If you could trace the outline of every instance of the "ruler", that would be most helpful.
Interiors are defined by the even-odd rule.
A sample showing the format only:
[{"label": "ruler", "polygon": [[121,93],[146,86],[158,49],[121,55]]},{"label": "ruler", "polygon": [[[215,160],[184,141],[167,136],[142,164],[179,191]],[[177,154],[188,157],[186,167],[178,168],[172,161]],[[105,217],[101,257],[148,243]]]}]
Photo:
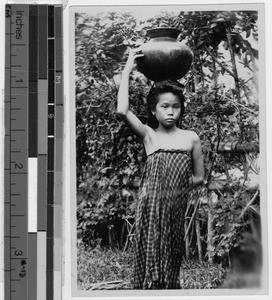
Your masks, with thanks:
[{"label": "ruler", "polygon": [[62,223],[62,165],[63,117],[62,29],[62,7],[58,5],[40,5],[12,4],[6,6],[5,41],[5,100],[4,111],[5,123],[4,184],[4,232],[5,300],[61,299]]}]

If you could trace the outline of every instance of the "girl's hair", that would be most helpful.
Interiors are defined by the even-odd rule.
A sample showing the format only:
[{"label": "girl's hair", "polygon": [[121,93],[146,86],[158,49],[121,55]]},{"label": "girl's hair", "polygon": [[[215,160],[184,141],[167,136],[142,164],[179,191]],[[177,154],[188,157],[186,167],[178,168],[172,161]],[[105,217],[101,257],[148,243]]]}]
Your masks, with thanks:
[{"label": "girl's hair", "polygon": [[158,95],[165,93],[171,92],[179,98],[181,106],[181,112],[180,119],[181,119],[184,113],[184,104],[185,98],[183,94],[184,86],[180,83],[178,81],[168,80],[158,82],[154,82],[147,96],[148,114],[148,125],[153,128],[157,128],[159,124],[156,118],[152,113],[152,111],[154,111],[159,100]]}]

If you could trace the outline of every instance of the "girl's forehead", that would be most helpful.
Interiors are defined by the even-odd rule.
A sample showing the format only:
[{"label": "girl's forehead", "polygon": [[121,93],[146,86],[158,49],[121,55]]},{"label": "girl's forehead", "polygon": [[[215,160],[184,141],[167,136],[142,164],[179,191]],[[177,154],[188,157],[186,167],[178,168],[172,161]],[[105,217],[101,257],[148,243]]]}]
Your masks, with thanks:
[{"label": "girl's forehead", "polygon": [[157,100],[158,98],[158,102],[157,104],[167,103],[169,104],[173,104],[177,103],[180,104],[180,100],[178,96],[170,92],[165,92],[167,93],[163,93],[159,94]]}]

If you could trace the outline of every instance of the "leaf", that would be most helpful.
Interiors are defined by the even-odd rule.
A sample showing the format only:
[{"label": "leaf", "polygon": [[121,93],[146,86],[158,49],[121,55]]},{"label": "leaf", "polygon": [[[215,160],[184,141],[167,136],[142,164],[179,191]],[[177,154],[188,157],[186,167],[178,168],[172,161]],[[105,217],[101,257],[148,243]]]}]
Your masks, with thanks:
[{"label": "leaf", "polygon": [[77,24],[76,28],[79,29],[86,28],[87,27],[86,24]]},{"label": "leaf", "polygon": [[248,29],[246,32],[246,38],[250,38],[249,37],[251,33],[251,29]]},{"label": "leaf", "polygon": [[199,42],[198,40],[197,47],[201,46],[204,42],[205,41],[201,40]]},{"label": "leaf", "polygon": [[229,115],[228,118],[230,122],[237,122],[237,119],[235,115]]},{"label": "leaf", "polygon": [[212,23],[210,27],[211,28],[213,28],[217,27],[217,23]]}]

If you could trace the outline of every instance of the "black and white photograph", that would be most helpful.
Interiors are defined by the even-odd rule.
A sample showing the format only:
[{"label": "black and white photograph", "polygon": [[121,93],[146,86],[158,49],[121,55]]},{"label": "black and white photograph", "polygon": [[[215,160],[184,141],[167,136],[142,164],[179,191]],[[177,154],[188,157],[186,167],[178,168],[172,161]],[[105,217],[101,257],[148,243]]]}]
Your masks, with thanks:
[{"label": "black and white photograph", "polygon": [[260,289],[262,285],[263,267],[263,255],[260,180],[260,145],[259,112],[260,103],[259,92],[259,41],[260,7],[228,10],[199,10],[186,8],[162,6],[95,7],[91,10],[80,9],[75,15],[75,89],[76,111],[76,169],[77,203],[77,282],[79,290],[206,289]]},{"label": "black and white photograph", "polygon": [[266,199],[262,199],[261,182],[260,106],[264,104],[260,94],[260,35],[259,28],[262,21],[262,5],[233,6],[229,9],[221,8],[201,10],[196,6],[129,6],[80,8],[74,12],[75,40],[76,184],[77,200],[76,214],[77,218],[77,288],[82,291],[121,290],[180,290],[219,289],[260,291],[264,284],[262,221],[262,214]]},{"label": "black and white photograph", "polygon": [[155,1],[61,0],[3,0],[0,6],[1,21],[0,32],[3,42],[0,47],[1,91],[0,118],[1,122],[0,197],[0,299],[25,300],[141,299],[173,299],[196,300],[216,299],[247,300],[269,300],[271,295],[271,227],[271,117],[271,22],[272,4],[267,0],[192,0]]}]

